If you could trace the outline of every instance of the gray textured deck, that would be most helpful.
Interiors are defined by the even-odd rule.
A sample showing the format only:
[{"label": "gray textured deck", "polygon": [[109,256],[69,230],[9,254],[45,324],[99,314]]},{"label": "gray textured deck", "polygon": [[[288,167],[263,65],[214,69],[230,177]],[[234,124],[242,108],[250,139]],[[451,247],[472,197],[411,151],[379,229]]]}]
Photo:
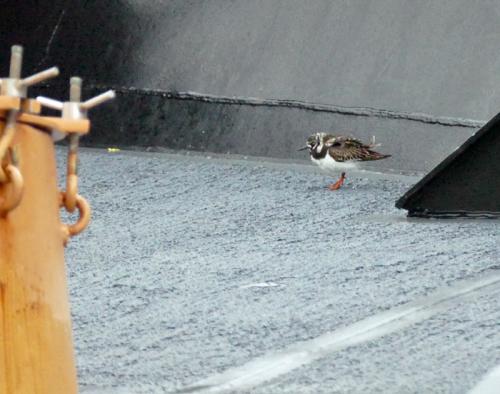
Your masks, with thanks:
[{"label": "gray textured deck", "polygon": [[[71,241],[67,251],[74,330],[81,392],[133,393],[174,391],[195,385],[212,384],[213,391],[223,388],[228,372],[249,376],[257,371],[252,361],[258,358],[266,362],[277,356],[293,365],[300,353],[306,356],[303,364],[282,373],[272,372],[272,380],[261,383],[254,375],[247,386],[232,386],[236,392],[247,390],[259,393],[372,393],[420,393],[424,392],[465,393],[489,370],[500,363],[500,305],[499,222],[463,220],[437,221],[407,220],[404,212],[394,208],[394,201],[418,179],[368,173],[349,174],[346,188],[334,194],[325,188],[330,179],[311,166],[292,163],[134,152],[110,154],[102,150],[84,150],[81,155],[80,190],[90,201],[95,212],[89,230]],[[355,323],[368,318],[375,322],[400,307],[407,312],[403,320],[392,320],[375,335],[350,346],[337,348],[327,341],[337,341],[337,330],[357,331]],[[461,293],[462,283],[472,284],[473,290]],[[444,290],[435,302],[429,296]],[[417,305],[415,315],[405,304]],[[481,287],[482,280],[491,282]]]}]

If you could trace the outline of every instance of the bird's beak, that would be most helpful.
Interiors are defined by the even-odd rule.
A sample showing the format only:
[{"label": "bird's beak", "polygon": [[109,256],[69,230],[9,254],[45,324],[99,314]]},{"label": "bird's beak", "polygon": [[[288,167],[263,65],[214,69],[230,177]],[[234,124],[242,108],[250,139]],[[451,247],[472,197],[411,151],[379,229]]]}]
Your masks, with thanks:
[{"label": "bird's beak", "polygon": [[303,147],[297,150],[298,151],[300,151],[308,149],[310,148],[307,146],[306,146],[304,147]]}]

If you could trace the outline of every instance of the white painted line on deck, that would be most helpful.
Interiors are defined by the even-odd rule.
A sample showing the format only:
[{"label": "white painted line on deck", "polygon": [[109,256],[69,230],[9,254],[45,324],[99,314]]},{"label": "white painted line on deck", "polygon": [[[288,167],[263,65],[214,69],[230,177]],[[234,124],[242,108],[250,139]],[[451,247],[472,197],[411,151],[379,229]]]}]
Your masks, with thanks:
[{"label": "white painted line on deck", "polygon": [[500,391],[500,365],[499,365],[488,373],[468,394],[498,394]]},{"label": "white painted line on deck", "polygon": [[261,357],[241,366],[229,369],[224,372],[205,379],[183,389],[178,392],[197,392],[214,393],[247,390],[316,360],[348,347],[376,339],[405,328],[413,324],[424,320],[447,309],[455,299],[500,282],[500,272],[490,272],[489,275],[472,280],[464,281],[432,294],[417,301],[406,304],[367,318],[348,326],[322,335],[314,339],[294,344],[285,349],[269,355]]}]

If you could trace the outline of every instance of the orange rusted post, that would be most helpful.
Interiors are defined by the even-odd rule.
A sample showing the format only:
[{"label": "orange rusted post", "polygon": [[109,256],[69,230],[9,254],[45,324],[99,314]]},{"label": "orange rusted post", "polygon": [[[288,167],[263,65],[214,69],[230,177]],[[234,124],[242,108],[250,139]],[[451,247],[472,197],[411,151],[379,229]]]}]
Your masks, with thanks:
[{"label": "orange rusted post", "polygon": [[[33,105],[28,105],[27,86],[58,74],[57,68],[48,74],[21,79],[22,48],[15,46],[12,50],[10,76],[1,80],[1,94],[4,102],[12,99],[12,104],[0,108],[4,115],[0,122],[0,147],[1,173],[6,175],[0,185],[0,393],[77,393],[76,371],[73,352],[70,315],[64,260],[64,235],[59,217],[59,196],[57,184],[54,145],[50,134],[32,125],[18,122],[23,108],[40,109]],[[22,182],[15,182],[11,174],[16,174]],[[37,114],[25,114],[37,118]]]},{"label": "orange rusted post", "polygon": [[[58,103],[63,107],[84,108],[78,113],[60,118],[40,116],[40,103],[27,98],[27,87],[44,79],[57,75],[58,71],[54,68],[21,80],[22,47],[14,46],[12,52],[10,76],[0,80],[0,394],[23,393],[76,393],[78,389],[72,341],[71,324],[64,256],[64,247],[70,237],[82,231],[89,222],[90,209],[85,199],[77,194],[76,171],[76,145],[71,151],[68,173],[75,187],[62,193],[58,190],[54,145],[54,137],[70,135],[73,141],[88,131],[89,125],[83,103],[74,104]],[[79,218],[74,225],[63,225],[60,220],[60,208],[71,204],[71,211],[78,208]]]},{"label": "orange rusted post", "polygon": [[[17,150],[20,172],[24,180],[23,196],[18,207],[0,217],[0,393],[77,393],[76,372],[73,351],[70,316],[64,259],[64,235],[59,217],[59,196],[56,180],[56,167],[53,143],[49,134],[29,125],[18,125],[13,143]],[[9,184],[2,187],[2,193],[8,192]]]}]

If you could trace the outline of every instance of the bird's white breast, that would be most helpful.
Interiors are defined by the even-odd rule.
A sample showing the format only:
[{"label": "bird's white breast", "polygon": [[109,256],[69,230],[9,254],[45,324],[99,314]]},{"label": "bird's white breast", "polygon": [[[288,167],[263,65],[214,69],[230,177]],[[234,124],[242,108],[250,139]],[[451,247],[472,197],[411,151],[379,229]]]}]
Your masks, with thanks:
[{"label": "bird's white breast", "polygon": [[324,171],[328,172],[341,171],[357,167],[355,162],[338,162],[334,160],[331,156],[327,154],[324,158],[319,159],[315,159],[315,158],[311,156],[311,160],[321,168]]}]

